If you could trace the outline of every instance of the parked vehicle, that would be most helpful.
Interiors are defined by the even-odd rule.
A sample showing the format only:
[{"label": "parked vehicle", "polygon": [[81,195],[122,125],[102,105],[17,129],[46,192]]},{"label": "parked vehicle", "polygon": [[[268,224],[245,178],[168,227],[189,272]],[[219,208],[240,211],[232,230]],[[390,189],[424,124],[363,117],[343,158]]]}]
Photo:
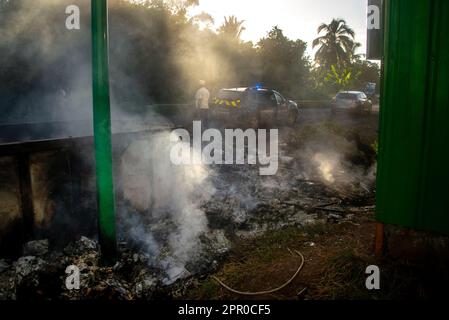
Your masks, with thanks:
[{"label": "parked vehicle", "polygon": [[214,99],[213,104],[212,113],[215,118],[224,118],[230,120],[254,120],[258,123],[255,125],[270,124],[280,124],[294,125],[297,121],[299,117],[299,109],[297,103],[286,98],[278,92],[270,89],[254,87],[248,88],[238,88],[224,89],[220,90],[218,96]]},{"label": "parked vehicle", "polygon": [[339,93],[333,98],[332,103],[332,113],[334,114],[340,111],[347,111],[358,114],[368,113],[372,113],[373,104],[371,100],[367,97],[365,93],[358,91],[345,91]]},{"label": "parked vehicle", "polygon": [[377,97],[376,96],[376,83],[367,83],[363,91],[371,101],[375,102]]}]

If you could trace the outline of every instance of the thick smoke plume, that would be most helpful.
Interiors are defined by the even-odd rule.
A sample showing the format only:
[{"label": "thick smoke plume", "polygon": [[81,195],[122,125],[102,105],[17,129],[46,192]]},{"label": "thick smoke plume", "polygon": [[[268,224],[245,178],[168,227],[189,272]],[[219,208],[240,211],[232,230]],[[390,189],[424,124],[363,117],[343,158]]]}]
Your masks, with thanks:
[{"label": "thick smoke plume", "polygon": [[[121,175],[123,179],[123,196],[126,204],[120,214],[123,225],[124,235],[142,246],[150,255],[151,262],[154,266],[163,268],[167,273],[168,280],[174,280],[184,272],[186,263],[193,260],[199,252],[199,236],[207,231],[207,219],[201,208],[201,204],[210,199],[214,192],[214,188],[208,180],[209,172],[207,168],[201,165],[195,165],[175,166],[169,161],[171,146],[169,142],[170,133],[162,132],[131,143],[122,158],[121,167]],[[190,151],[190,145],[184,146]]]}]

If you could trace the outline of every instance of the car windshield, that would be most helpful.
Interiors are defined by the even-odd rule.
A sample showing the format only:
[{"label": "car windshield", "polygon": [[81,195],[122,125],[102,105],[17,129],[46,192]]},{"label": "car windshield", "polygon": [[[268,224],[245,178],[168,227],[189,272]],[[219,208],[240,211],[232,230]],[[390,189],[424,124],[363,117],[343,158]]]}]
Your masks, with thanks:
[{"label": "car windshield", "polygon": [[280,93],[275,93],[276,98],[278,103],[281,104],[286,103],[286,99],[279,94]]},{"label": "car windshield", "polygon": [[353,100],[357,100],[357,94],[349,93],[339,93],[336,98],[338,99]]}]

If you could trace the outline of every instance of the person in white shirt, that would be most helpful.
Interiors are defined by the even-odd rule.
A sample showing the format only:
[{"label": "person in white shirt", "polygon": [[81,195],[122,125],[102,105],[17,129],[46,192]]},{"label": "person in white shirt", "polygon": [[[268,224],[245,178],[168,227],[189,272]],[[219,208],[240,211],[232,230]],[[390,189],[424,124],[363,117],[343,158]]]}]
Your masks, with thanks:
[{"label": "person in white shirt", "polygon": [[204,80],[200,80],[200,86],[202,86],[198,90],[195,95],[195,106],[199,114],[200,118],[202,122],[202,126],[206,128],[208,127],[209,119],[209,105],[210,93],[209,91],[206,87],[206,83]]}]

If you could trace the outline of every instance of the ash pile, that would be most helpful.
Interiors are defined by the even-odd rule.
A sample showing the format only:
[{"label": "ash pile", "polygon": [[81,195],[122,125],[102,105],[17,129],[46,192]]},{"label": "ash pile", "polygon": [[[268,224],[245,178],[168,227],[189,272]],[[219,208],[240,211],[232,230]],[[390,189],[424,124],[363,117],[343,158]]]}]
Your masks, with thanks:
[{"label": "ash pile", "polygon": [[[124,243],[119,244],[119,260],[113,267],[100,267],[100,253],[97,241],[82,237],[77,241],[60,251],[49,250],[48,240],[40,240],[27,243],[24,248],[24,255],[15,261],[0,260],[0,300],[23,300],[27,301],[44,300],[82,300],[86,299],[125,300],[154,299],[176,297],[176,292],[181,295],[191,278],[183,282],[183,287],[178,284],[168,287],[161,282],[163,276],[160,270],[149,267],[150,256],[130,251]],[[79,271],[79,290],[67,290],[72,287],[67,284],[70,266],[76,266]]]},{"label": "ash pile", "polygon": [[211,178],[216,190],[210,201],[204,205],[210,226],[214,228],[223,228],[230,237],[252,237],[268,231],[291,226],[302,226],[318,222],[325,223],[338,223],[342,221],[350,221],[355,214],[374,210],[375,197],[376,154],[372,146],[353,132],[336,133],[334,128],[313,126],[297,130],[282,131],[282,142],[279,146],[279,168],[277,174],[272,176],[260,176],[257,169],[247,166],[215,166]]},{"label": "ash pile", "polygon": [[[202,279],[217,270],[235,241],[258,236],[268,231],[293,226],[301,227],[308,224],[351,222],[355,215],[372,211],[374,207],[374,173],[375,163],[356,164],[360,148],[349,139],[334,139],[329,145],[313,143],[297,145],[293,139],[297,138],[296,133],[280,145],[278,173],[273,176],[259,176],[259,167],[250,165],[228,166],[211,165],[207,167],[200,165],[187,168],[174,166],[165,159],[170,146],[166,144],[167,135],[163,134],[150,140],[136,141],[128,147],[122,159],[120,184],[124,198],[118,204],[117,221],[119,238],[117,263],[111,267],[100,266],[100,250],[97,241],[83,237],[61,249],[53,248],[47,240],[31,241],[24,246],[23,256],[13,261],[4,259],[0,261],[0,300],[18,299],[23,300],[47,299],[51,300],[106,299],[128,300],[171,299],[181,298]],[[68,266],[76,266],[80,273],[79,290],[67,290]]]},{"label": "ash pile", "polygon": [[[48,240],[39,240],[28,242],[24,247],[23,256],[14,261],[4,259],[0,260],[0,300],[22,300],[26,301],[45,300],[137,300],[162,299],[175,299],[184,296],[187,290],[198,283],[199,279],[214,271],[218,266],[218,261],[231,245],[224,236],[213,231],[201,236],[200,246],[198,252],[202,253],[193,257],[175,277],[170,278],[169,268],[160,268],[169,253],[164,257],[151,257],[148,252],[133,249],[128,242],[119,242],[118,247],[118,261],[112,267],[105,267],[100,262],[100,249],[97,241],[83,237],[60,250],[50,249]],[[79,274],[79,286],[68,280],[73,271],[74,266]],[[188,269],[197,270],[191,273]]]}]

